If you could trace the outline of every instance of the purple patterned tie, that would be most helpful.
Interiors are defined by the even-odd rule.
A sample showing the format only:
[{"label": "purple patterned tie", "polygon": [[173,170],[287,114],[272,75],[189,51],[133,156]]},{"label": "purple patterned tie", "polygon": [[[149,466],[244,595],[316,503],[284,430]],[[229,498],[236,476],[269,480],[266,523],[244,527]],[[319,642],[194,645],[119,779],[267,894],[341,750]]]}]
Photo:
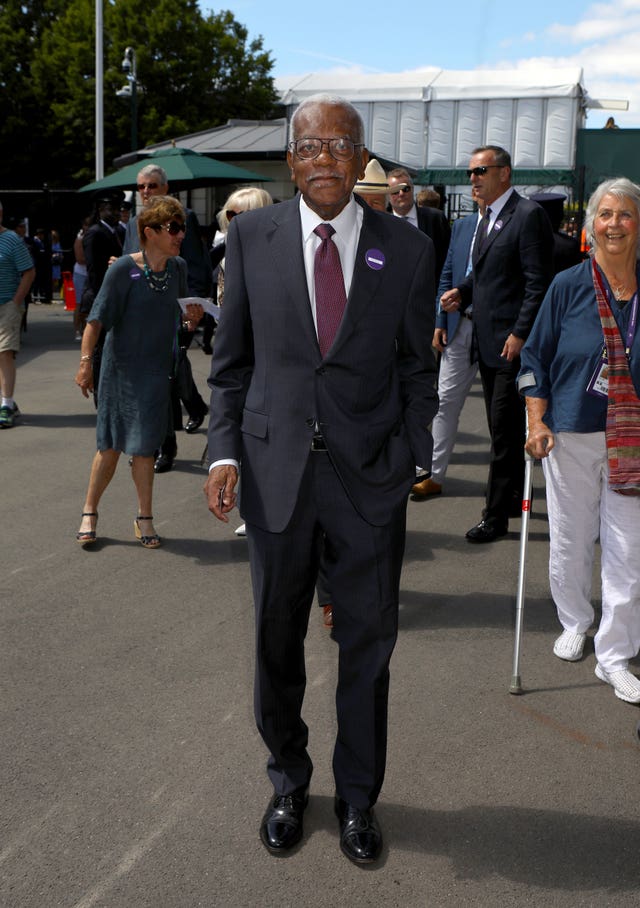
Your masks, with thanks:
[{"label": "purple patterned tie", "polygon": [[332,344],[341,321],[346,303],[346,296],[343,276],[338,249],[330,237],[336,232],[330,224],[323,223],[317,226],[314,231],[322,241],[315,254],[314,273],[317,331],[321,355],[325,356]]}]

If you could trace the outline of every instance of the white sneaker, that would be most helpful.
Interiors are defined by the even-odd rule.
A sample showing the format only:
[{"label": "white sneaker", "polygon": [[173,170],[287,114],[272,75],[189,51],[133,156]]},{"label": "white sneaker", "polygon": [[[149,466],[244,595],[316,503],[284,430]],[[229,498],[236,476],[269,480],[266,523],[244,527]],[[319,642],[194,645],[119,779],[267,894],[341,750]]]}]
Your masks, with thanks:
[{"label": "white sneaker", "polygon": [[245,537],[246,535],[246,526],[247,525],[243,524],[237,528],[234,532],[236,536]]},{"label": "white sneaker", "polygon": [[586,638],[587,634],[576,634],[565,630],[555,641],[553,649],[554,654],[559,658],[569,662],[577,661],[582,658]]},{"label": "white sneaker", "polygon": [[640,681],[637,677],[627,670],[622,670],[610,673],[606,672],[598,662],[595,669],[595,674],[600,680],[613,686],[616,696],[623,701],[631,703],[640,703]]}]

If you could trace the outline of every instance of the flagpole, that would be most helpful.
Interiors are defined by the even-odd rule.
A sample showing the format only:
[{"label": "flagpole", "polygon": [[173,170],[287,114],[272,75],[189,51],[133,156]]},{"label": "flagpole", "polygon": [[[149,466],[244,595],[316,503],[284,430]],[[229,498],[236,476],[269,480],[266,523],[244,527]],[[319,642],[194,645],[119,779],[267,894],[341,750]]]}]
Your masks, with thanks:
[{"label": "flagpole", "polygon": [[95,30],[96,34],[95,45],[95,121],[96,159],[96,180],[102,179],[104,175],[104,147],[103,72],[103,11],[102,0],[95,0]]}]

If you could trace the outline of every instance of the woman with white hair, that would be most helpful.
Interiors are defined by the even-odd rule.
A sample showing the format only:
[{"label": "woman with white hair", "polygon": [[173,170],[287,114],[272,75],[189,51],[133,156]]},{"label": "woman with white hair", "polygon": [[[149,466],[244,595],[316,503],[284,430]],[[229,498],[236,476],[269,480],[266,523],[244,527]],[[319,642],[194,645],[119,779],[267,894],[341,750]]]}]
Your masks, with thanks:
[{"label": "woman with white hair", "polygon": [[528,418],[527,452],[542,460],[546,483],[550,536],[550,587],[563,631],[554,644],[554,654],[567,662],[581,659],[588,630],[594,619],[591,590],[595,542],[601,537],[602,616],[594,639],[597,678],[613,686],[617,698],[640,704],[640,680],[629,671],[628,663],[640,650],[640,341],[638,334],[640,187],[623,177],[599,184],[587,207],[586,228],[592,248],[590,259],[555,276],[522,353],[522,369],[519,382],[526,399]]}]

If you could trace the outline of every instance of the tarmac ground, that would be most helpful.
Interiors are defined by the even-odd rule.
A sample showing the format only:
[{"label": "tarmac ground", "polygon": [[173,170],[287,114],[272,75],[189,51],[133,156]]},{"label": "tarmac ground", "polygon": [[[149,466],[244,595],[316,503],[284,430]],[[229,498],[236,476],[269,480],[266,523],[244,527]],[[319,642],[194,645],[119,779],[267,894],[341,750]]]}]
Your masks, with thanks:
[{"label": "tarmac ground", "polygon": [[[488,546],[468,545],[463,533],[479,519],[487,470],[488,440],[480,385],[474,385],[463,412],[459,438],[442,497],[409,503],[407,549],[401,587],[400,637],[392,662],[388,768],[377,812],[386,841],[381,861],[364,870],[349,863],[339,851],[331,772],[337,650],[314,607],[309,621],[305,712],[315,769],[303,843],[286,858],[272,858],[259,843],[258,826],[271,792],[265,773],[266,752],[254,726],[252,711],[253,618],[246,541],[234,535],[238,514],[225,526],[209,515],[202,492],[205,433],[179,434],[175,470],[156,479],[154,510],[163,548],[145,551],[134,538],[135,497],[125,457],[101,503],[97,546],[84,550],[74,541],[95,444],[95,411],[73,383],[79,356],[69,313],[60,305],[31,306],[15,395],[24,416],[14,429],[0,432],[2,557],[4,579],[0,596],[0,645],[2,676],[0,755],[0,907],[5,908],[274,908],[509,906],[637,906],[640,900],[640,823],[636,815],[640,751],[634,732],[640,713],[596,678],[592,644],[578,664],[563,663],[551,653],[559,629],[547,581],[548,541],[542,471],[534,470],[535,496],[530,524],[522,663],[523,695],[510,695],[520,520],[512,521],[510,535]],[[204,394],[210,360],[195,346],[190,355],[197,384]],[[594,602],[601,595],[594,567]]]}]

